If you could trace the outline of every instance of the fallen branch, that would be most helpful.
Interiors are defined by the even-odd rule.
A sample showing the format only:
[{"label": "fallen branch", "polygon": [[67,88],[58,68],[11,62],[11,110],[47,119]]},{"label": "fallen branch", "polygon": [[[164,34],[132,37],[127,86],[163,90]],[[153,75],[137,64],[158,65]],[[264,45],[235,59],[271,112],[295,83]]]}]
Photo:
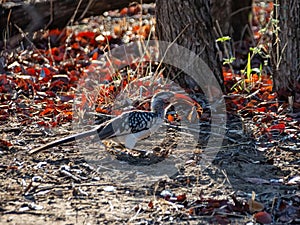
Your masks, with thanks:
[{"label": "fallen branch", "polygon": [[[61,0],[38,0],[34,1],[24,1],[16,3],[10,1],[0,4],[0,27],[6,31],[1,30],[0,41],[0,47],[4,37],[8,39],[18,34],[18,30],[13,26],[15,25],[21,28],[26,33],[31,33],[38,30],[47,28],[51,29],[56,28],[63,28],[71,21],[76,21],[83,18],[83,16],[91,16],[100,15],[109,10],[120,9],[129,5],[134,0],[121,0],[117,1],[101,0],[80,1],[80,0],[73,1],[67,0],[59,1]],[[143,3],[151,3],[155,0],[143,0]]]}]

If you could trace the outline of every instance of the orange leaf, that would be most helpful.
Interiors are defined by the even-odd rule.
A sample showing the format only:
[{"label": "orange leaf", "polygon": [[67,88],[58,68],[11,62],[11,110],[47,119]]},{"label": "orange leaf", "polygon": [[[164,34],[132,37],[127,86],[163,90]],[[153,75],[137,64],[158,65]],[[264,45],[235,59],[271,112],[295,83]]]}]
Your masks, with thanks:
[{"label": "orange leaf", "polygon": [[259,80],[259,76],[257,74],[253,74],[252,77],[253,82],[257,82]]},{"label": "orange leaf", "polygon": [[120,15],[123,16],[127,15],[128,11],[128,8],[126,7],[124,8],[120,11]]},{"label": "orange leaf", "polygon": [[99,55],[97,51],[95,52],[94,52],[92,56],[92,60],[97,60],[98,59],[98,55]]},{"label": "orange leaf", "polygon": [[54,109],[52,108],[48,108],[50,107],[47,108],[39,114],[41,115],[39,116],[44,116],[53,112],[54,112]]}]

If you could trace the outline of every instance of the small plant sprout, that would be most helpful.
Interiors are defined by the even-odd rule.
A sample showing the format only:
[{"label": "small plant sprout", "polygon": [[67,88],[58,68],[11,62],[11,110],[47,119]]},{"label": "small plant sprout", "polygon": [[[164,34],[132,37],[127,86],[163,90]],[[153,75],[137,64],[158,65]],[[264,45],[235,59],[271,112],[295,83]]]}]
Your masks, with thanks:
[{"label": "small plant sprout", "polygon": [[215,41],[223,43],[227,41],[230,41],[231,39],[232,38],[228,36],[224,36],[219,38]]}]

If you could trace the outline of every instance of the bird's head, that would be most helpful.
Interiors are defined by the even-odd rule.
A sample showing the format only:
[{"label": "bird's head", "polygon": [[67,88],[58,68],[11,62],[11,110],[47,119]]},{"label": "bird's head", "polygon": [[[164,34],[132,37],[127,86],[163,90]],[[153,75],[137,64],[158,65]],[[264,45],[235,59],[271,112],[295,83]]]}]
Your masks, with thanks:
[{"label": "bird's head", "polygon": [[151,104],[152,109],[153,110],[157,107],[159,106],[164,108],[168,106],[174,98],[175,93],[171,92],[164,91],[166,92],[160,92],[156,94],[152,97]]}]

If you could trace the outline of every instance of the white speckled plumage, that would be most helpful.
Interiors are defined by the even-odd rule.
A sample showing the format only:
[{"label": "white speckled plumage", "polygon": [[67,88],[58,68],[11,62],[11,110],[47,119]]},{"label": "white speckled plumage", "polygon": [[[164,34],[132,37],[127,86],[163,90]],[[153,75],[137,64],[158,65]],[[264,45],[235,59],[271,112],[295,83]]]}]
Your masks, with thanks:
[{"label": "white speckled plumage", "polygon": [[171,103],[176,94],[172,92],[161,92],[154,95],[151,100],[151,111],[146,111],[136,110],[128,112],[125,112],[115,118],[100,125],[92,130],[69,136],[47,144],[29,151],[30,155],[52,147],[62,144],[74,141],[91,135],[98,134],[100,140],[112,139],[112,138],[116,139],[120,142],[123,142],[127,148],[133,148],[138,141],[150,135],[154,132],[156,132],[159,127],[164,120],[166,107]]}]

